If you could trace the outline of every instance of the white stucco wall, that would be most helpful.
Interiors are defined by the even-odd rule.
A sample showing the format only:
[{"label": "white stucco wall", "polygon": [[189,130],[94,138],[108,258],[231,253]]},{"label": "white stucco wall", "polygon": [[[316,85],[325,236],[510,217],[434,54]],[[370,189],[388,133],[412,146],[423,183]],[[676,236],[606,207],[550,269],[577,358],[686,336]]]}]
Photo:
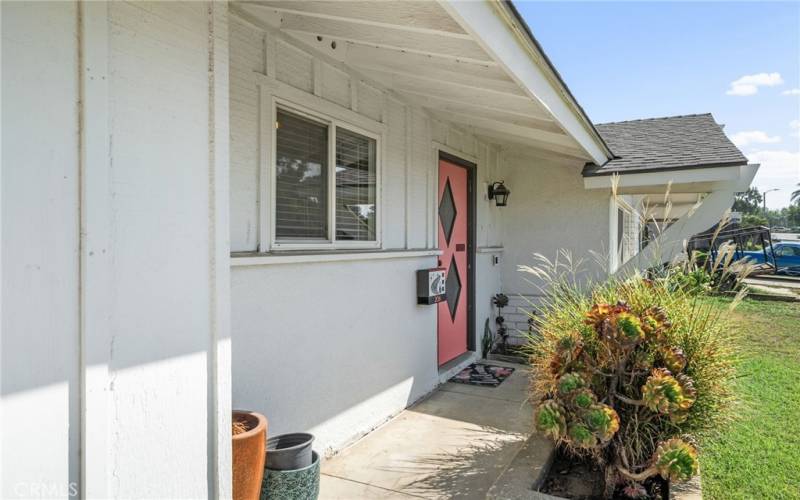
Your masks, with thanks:
[{"label": "white stucco wall", "polygon": [[308,430],[317,436],[316,448],[321,451],[338,449],[360,433],[366,432],[434,388],[438,382],[436,360],[436,308],[415,305],[415,269],[435,266],[435,257],[304,264],[270,265],[253,268],[234,268],[232,279],[233,360],[233,405],[256,410],[268,416],[270,435]]},{"label": "white stucco wall", "polygon": [[2,3],[3,54],[2,117],[2,374],[1,497],[176,498],[227,497],[230,493],[230,445],[229,286],[227,5],[207,3]]},{"label": "white stucco wall", "polygon": [[[315,432],[319,451],[332,452],[369,430],[434,388],[439,380],[436,359],[436,307],[415,305],[415,270],[437,266],[435,256],[350,261],[234,266],[232,278],[233,406],[264,412],[270,420],[270,434],[308,430]],[[274,74],[277,80],[307,93],[295,103],[315,110],[314,71],[318,71],[318,97],[342,119],[328,102],[381,124],[385,128],[381,176],[382,250],[402,251],[435,249],[438,205],[436,194],[438,175],[437,146],[478,164],[477,247],[501,247],[501,233],[497,224],[501,211],[482,197],[485,183],[499,176],[503,159],[499,148],[437,120],[374,83],[366,81],[304,47],[233,16],[231,25],[231,243],[233,252],[253,252],[258,250],[262,213],[270,217],[270,201],[260,197],[262,149],[269,139],[259,135],[259,91],[252,73]],[[491,262],[492,253],[476,254],[476,338],[482,336],[484,319],[491,314],[490,296],[500,291],[500,274]]]},{"label": "white stucco wall", "polygon": [[[576,260],[583,259],[584,276],[598,276],[604,273],[604,269],[591,254],[590,249],[605,256],[608,249],[610,192],[605,190],[585,190],[581,173],[582,163],[561,163],[519,155],[508,155],[506,159],[506,183],[512,191],[508,205],[503,213],[503,240],[505,248],[502,270],[502,287],[509,296],[522,295],[536,304],[537,288],[525,281],[532,276],[518,271],[518,265],[535,265],[532,254],[540,253],[552,260],[560,250],[569,250]],[[504,314],[512,331],[527,331],[527,316],[519,312],[519,308],[528,309],[527,304],[513,305]]]}]

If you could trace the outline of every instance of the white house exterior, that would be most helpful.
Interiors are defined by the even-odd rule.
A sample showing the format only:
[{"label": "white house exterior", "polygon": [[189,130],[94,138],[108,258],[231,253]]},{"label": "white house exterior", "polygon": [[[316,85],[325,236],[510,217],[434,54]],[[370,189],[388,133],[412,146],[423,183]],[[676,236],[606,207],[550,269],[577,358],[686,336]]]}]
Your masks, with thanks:
[{"label": "white house exterior", "polygon": [[[330,456],[434,389],[452,371],[477,358],[484,321],[492,317],[491,296],[504,291],[518,304],[536,293],[516,272],[536,252],[606,253],[610,270],[650,265],[656,244],[639,253],[636,211],[648,197],[657,202],[669,188],[675,222],[658,238],[665,261],[679,253],[683,239],[712,225],[750,183],[757,167],[736,162],[719,166],[681,164],[665,169],[585,172],[587,165],[612,165],[615,153],[575,100],[510,3],[441,1],[380,3],[259,1],[255,2],[2,2],[2,324],[0,378],[0,480],[2,497],[195,498],[230,496],[230,412],[244,407],[267,415],[270,435],[303,429],[317,435],[316,448]],[[461,269],[456,304],[417,305],[415,271],[438,267]],[[455,220],[467,230],[454,245],[443,224],[444,179],[457,193]],[[498,180],[512,190],[507,207],[498,207],[485,193]],[[524,331],[526,319],[514,309],[509,316]],[[443,355],[443,332],[457,337]],[[616,199],[608,173],[620,174]]]}]

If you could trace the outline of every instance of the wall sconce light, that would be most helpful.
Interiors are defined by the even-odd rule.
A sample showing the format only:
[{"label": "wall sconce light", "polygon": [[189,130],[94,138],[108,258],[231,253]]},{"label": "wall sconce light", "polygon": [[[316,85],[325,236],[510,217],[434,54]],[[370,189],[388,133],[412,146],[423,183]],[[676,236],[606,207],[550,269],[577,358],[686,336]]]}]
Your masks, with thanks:
[{"label": "wall sconce light", "polygon": [[488,188],[488,199],[495,199],[496,205],[498,207],[503,207],[507,205],[507,199],[510,194],[510,190],[504,185],[504,181],[498,181],[490,184]]}]

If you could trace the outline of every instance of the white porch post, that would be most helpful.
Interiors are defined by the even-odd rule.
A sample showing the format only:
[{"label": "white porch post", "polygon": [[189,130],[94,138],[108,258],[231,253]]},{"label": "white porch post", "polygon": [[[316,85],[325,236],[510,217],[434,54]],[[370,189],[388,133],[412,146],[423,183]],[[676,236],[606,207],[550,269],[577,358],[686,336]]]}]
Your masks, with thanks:
[{"label": "white porch post", "polygon": [[229,66],[228,3],[211,1],[209,5],[209,161],[209,220],[210,322],[208,390],[208,441],[209,445],[208,468],[209,496],[221,499],[232,498],[231,474],[232,470],[231,457],[231,376],[230,234],[229,223],[229,136]]},{"label": "white porch post", "polygon": [[109,56],[109,29],[108,6],[106,2],[80,2],[79,69],[80,87],[80,203],[79,207],[80,223],[80,309],[81,437],[80,496],[84,498],[104,498],[109,496],[107,471],[109,418],[108,409],[110,341],[111,253],[111,201],[108,68]]}]

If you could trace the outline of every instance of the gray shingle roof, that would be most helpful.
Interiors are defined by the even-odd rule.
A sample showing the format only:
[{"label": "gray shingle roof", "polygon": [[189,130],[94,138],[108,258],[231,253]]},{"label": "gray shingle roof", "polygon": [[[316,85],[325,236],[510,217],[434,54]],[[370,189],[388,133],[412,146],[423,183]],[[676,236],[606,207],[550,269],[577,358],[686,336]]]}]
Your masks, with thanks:
[{"label": "gray shingle roof", "polygon": [[587,164],[583,170],[583,176],[609,175],[615,173],[627,173],[743,165],[747,164],[747,159],[742,153],[728,138],[710,113],[608,123],[595,126],[616,157],[601,167],[591,163]]}]

